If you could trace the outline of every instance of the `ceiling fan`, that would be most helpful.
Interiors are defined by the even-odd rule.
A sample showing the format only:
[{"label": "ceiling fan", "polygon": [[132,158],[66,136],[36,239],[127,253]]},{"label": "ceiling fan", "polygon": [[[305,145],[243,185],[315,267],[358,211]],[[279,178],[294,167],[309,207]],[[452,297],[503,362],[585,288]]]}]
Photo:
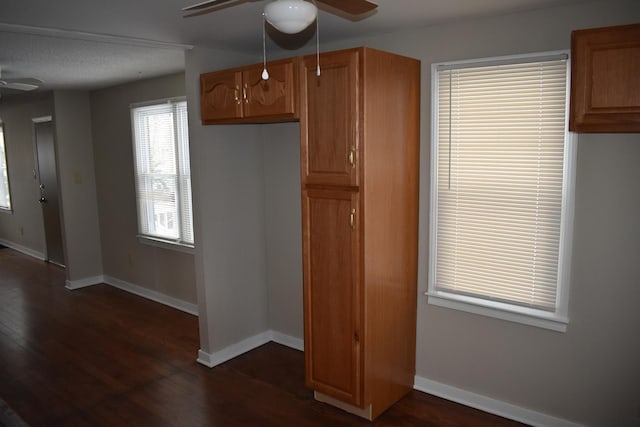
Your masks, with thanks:
[{"label": "ceiling fan", "polygon": [[[269,2],[265,8],[265,19],[277,29],[288,34],[293,34],[301,31],[313,22],[317,15],[316,1],[322,3],[339,12],[345,13],[349,15],[362,15],[377,8],[377,4],[371,2],[366,0],[312,0],[309,2],[302,0],[274,0]],[[211,11],[215,11],[217,7],[229,2],[237,1],[239,0],[207,0],[202,2],[183,8],[184,12],[202,11],[206,12]]]},{"label": "ceiling fan", "polygon": [[36,79],[32,78],[18,79],[3,79],[1,74],[2,70],[0,67],[0,89],[9,89],[21,91],[31,91],[39,88],[43,81]]}]

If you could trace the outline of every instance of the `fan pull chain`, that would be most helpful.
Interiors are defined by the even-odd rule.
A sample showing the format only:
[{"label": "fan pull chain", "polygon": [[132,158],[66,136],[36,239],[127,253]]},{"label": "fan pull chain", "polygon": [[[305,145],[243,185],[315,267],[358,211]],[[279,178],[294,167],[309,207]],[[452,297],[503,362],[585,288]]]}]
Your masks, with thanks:
[{"label": "fan pull chain", "polygon": [[320,15],[316,0],[312,0],[318,11],[316,17],[316,50],[317,64],[317,68],[316,73],[317,77],[320,77],[321,72],[320,67],[320,62],[319,41],[320,32],[319,25],[319,15]]},{"label": "fan pull chain", "polygon": [[262,79],[265,80],[265,81],[269,79],[269,74],[267,70],[266,63],[266,18],[264,13],[262,13],[263,19],[262,37],[263,51],[263,64]]}]

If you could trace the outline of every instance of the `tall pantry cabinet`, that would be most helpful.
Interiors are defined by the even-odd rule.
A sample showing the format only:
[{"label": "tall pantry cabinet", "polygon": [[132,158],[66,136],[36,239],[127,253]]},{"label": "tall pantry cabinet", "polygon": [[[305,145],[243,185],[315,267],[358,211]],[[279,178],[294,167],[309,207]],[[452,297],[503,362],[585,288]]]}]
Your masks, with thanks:
[{"label": "tall pantry cabinet", "polygon": [[320,58],[321,75],[316,75],[316,56],[303,57],[300,74],[301,170],[302,189],[303,257],[306,385],[314,390],[316,398],[372,420],[412,389],[415,372],[416,299],[418,218],[420,63],[416,60],[367,48],[358,48],[322,54]]}]

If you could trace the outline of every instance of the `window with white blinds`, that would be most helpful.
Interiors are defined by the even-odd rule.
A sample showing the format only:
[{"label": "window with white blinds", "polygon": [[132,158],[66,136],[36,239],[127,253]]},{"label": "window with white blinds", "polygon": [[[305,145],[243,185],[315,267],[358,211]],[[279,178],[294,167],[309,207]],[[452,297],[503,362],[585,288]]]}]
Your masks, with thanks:
[{"label": "window with white blinds", "polygon": [[0,121],[0,210],[9,211],[11,210],[11,200],[10,193],[8,172],[6,156],[6,150],[5,145],[3,124]]},{"label": "window with white blinds", "polygon": [[188,133],[187,116],[187,103],[182,99],[171,99],[149,105],[134,105],[131,109],[134,143],[136,186],[139,232],[140,236],[168,243],[192,247],[194,242]]},{"label": "window with white blinds", "polygon": [[436,301],[448,300],[448,306],[470,304],[476,306],[471,311],[478,312],[478,306],[551,320],[551,329],[563,329],[552,322],[566,323],[566,286],[569,243],[568,239],[571,215],[569,211],[573,148],[567,130],[568,59],[566,54],[555,53],[547,55],[522,56],[480,61],[435,64],[433,68],[434,137],[432,143],[432,177],[431,238],[429,296]]}]

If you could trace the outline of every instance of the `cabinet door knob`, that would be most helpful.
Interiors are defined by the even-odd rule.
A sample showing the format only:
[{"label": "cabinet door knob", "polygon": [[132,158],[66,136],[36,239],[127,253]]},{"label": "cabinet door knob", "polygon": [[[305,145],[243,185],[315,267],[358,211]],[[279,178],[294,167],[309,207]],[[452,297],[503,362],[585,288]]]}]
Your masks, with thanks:
[{"label": "cabinet door knob", "polygon": [[351,211],[349,220],[349,224],[352,230],[356,229],[355,228],[355,216],[356,210],[354,207]]},{"label": "cabinet door knob", "polygon": [[349,152],[348,157],[348,161],[351,167],[354,168],[355,168],[355,147],[352,146]]},{"label": "cabinet door knob", "polygon": [[247,98],[247,93],[248,85],[245,83],[243,87],[243,98],[245,103],[249,103],[248,96]]},{"label": "cabinet door knob", "polygon": [[239,88],[236,84],[234,91],[234,97],[236,104],[240,104],[239,93]]}]

